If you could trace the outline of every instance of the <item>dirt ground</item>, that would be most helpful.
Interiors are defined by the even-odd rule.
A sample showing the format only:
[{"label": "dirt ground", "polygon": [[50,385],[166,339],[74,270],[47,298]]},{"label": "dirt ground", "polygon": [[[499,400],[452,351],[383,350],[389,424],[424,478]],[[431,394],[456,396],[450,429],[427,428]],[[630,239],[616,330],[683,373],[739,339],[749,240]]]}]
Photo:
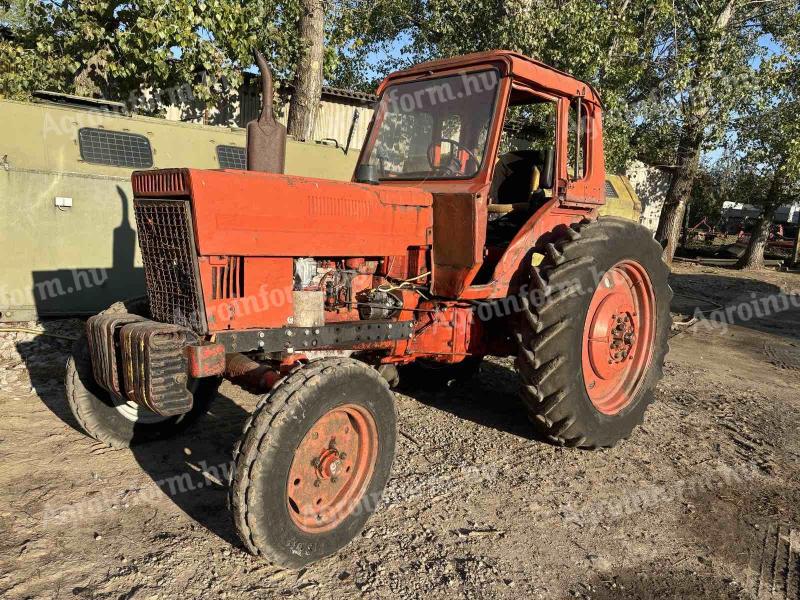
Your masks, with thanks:
[{"label": "dirt ground", "polygon": [[[80,433],[63,399],[63,365],[71,342],[54,337],[2,333],[0,354],[0,598],[95,598],[99,599],[291,597],[328,598],[798,598],[800,580],[800,385],[800,308],[747,318],[756,303],[785,289],[800,291],[800,274],[746,273],[679,264],[673,277],[673,312],[691,315],[698,308],[713,320],[715,308],[749,305],[735,314],[739,324],[728,328],[703,322],[674,332],[663,381],[643,427],[615,449],[593,453],[555,447],[534,439],[517,398],[512,360],[490,360],[478,377],[437,392],[406,389],[397,394],[401,433],[394,470],[385,502],[355,541],[332,557],[299,572],[276,569],[243,552],[226,510],[225,470],[244,419],[258,399],[226,383],[211,415],[183,436],[130,451],[106,449]],[[77,320],[40,323],[53,335],[75,335],[82,325]]]}]

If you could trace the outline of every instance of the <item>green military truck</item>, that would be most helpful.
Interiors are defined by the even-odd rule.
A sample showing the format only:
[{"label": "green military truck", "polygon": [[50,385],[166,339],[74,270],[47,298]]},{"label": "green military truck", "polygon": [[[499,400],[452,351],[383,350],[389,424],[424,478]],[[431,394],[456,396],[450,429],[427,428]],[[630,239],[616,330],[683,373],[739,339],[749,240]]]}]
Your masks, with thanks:
[{"label": "green military truck", "polygon": [[[25,321],[48,317],[94,314],[118,300],[144,294],[144,279],[132,214],[131,171],[144,169],[174,167],[245,169],[245,129],[181,123],[157,118],[125,115],[122,104],[42,92],[33,104],[0,99],[0,249],[0,321]],[[358,152],[345,153],[334,145],[288,141],[286,152],[286,173],[341,180],[350,180]],[[606,185],[608,201],[602,212],[638,220],[642,207],[625,177],[609,176]]]}]

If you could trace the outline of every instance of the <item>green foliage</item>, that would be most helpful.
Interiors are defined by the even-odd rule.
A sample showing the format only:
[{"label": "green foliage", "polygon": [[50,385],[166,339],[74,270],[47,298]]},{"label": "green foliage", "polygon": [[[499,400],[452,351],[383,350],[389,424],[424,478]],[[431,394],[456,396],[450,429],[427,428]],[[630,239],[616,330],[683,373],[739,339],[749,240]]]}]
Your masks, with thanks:
[{"label": "green foliage", "polygon": [[21,0],[23,18],[9,24],[15,41],[3,41],[0,61],[12,67],[0,69],[0,94],[24,99],[34,89],[46,89],[126,101],[143,89],[181,88],[190,85],[194,99],[211,105],[225,87],[220,81],[235,87],[240,84],[242,70],[252,65],[252,51],[256,46],[265,49],[273,59],[279,75],[290,71],[297,44],[293,30],[296,13],[291,3],[257,2],[242,3],[235,0],[204,0],[197,2],[186,0],[138,0],[132,3],[110,0],[90,0],[54,2],[47,0]]},{"label": "green foliage", "polygon": [[[718,146],[730,124],[731,116],[754,86],[753,64],[767,54],[760,40],[765,33],[798,31],[797,2],[750,2],[746,0],[601,0],[476,0],[467,4],[457,0],[399,0],[389,3],[369,3],[347,0],[351,5],[349,32],[356,32],[350,45],[343,44],[333,77],[340,85],[374,87],[376,77],[418,61],[498,48],[508,48],[532,56],[593,84],[600,92],[606,106],[605,115],[606,158],[609,170],[618,171],[634,156],[656,165],[675,165],[680,143],[698,144],[700,152]],[[369,56],[392,56],[378,64],[369,64]]]},{"label": "green foliage", "polygon": [[[351,17],[362,33],[357,42],[343,48],[335,75],[340,84],[369,83],[371,73],[383,75],[397,68],[419,61],[499,48],[515,50],[543,61],[593,84],[598,88],[606,106],[605,131],[608,168],[613,171],[621,170],[632,155],[633,107],[640,92],[639,85],[656,42],[655,24],[664,19],[666,3],[628,0],[609,0],[603,3],[592,0],[479,0],[469,3],[452,0],[399,0],[391,3],[362,3],[361,10],[352,10]],[[383,54],[390,52],[395,57],[377,65],[367,63],[366,58],[376,53]]]},{"label": "green foliage", "polygon": [[737,116],[733,130],[735,137],[730,143],[737,169],[740,174],[740,195],[749,197],[749,203],[772,207],[797,198],[800,193],[800,91],[797,80],[800,69],[800,58],[790,53],[772,57],[762,62],[758,72],[760,83],[756,94],[752,95]]},{"label": "green foliage", "polygon": [[[656,165],[672,165],[680,160],[679,147],[697,145],[702,152],[721,145],[737,114],[737,137],[752,160],[758,160],[753,142],[757,112],[751,100],[757,95],[763,103],[780,96],[785,87],[798,87],[797,68],[788,66],[800,52],[798,0],[767,2],[734,0],[476,0],[467,4],[459,0],[326,1],[325,80],[341,87],[370,90],[389,72],[423,60],[498,48],[516,50],[571,73],[597,87],[604,101],[606,161],[609,171],[619,171],[634,156]],[[180,88],[190,82],[193,97],[211,106],[223,90],[222,80],[235,87],[241,82],[240,72],[252,65],[251,52],[256,46],[266,52],[279,83],[291,80],[303,43],[297,34],[300,0],[171,0],[135,0],[131,3],[111,0],[0,0],[0,25],[12,32],[14,39],[0,38],[0,96],[23,98],[40,88],[126,100],[143,89]],[[769,118],[787,135],[786,108]],[[773,57],[762,44],[767,34],[781,50]]]}]

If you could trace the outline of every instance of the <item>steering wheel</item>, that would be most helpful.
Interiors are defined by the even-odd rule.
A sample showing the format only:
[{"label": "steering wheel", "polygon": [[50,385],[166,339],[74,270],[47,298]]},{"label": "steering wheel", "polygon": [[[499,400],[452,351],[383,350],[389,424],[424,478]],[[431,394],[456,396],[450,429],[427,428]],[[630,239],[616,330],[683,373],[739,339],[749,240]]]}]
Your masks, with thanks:
[{"label": "steering wheel", "polygon": [[449,162],[444,166],[440,165],[438,166],[434,164],[433,150],[443,142],[447,142],[456,149],[463,150],[468,156],[467,165],[470,158],[474,162],[477,168],[480,164],[480,162],[472,151],[458,141],[448,138],[439,138],[432,141],[427,148],[426,156],[430,166],[434,171],[438,171],[447,174],[459,174],[463,166],[458,159],[455,152],[451,152]]}]

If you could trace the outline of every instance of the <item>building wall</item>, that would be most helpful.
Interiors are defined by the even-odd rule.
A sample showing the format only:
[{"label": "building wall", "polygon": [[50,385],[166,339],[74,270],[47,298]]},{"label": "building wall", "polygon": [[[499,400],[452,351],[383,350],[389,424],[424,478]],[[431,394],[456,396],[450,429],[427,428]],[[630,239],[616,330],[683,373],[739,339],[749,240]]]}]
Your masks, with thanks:
[{"label": "building wall", "polygon": [[[335,140],[341,148],[346,145],[355,112],[359,114],[351,141],[350,148],[357,151],[362,148],[373,113],[372,100],[366,97],[362,99],[343,97],[324,91],[314,131],[313,140],[308,141]],[[245,127],[248,122],[258,118],[261,108],[260,92],[252,80],[244,85],[237,96],[233,96],[218,108],[206,109],[198,105],[165,105],[162,109],[167,120],[233,127]],[[286,125],[291,99],[280,108],[277,115],[278,121]]]},{"label": "building wall", "polygon": [[[38,317],[96,313],[116,301],[144,294],[144,281],[136,234],[130,181],[132,168],[87,162],[81,154],[80,128],[87,128],[139,135],[148,139],[154,168],[184,167],[221,169],[217,146],[238,147],[244,157],[245,130],[214,127],[76,108],[61,104],[29,103],[0,100],[0,121],[5,135],[0,153],[0,271],[0,322],[33,320]],[[348,181],[355,167],[357,153],[346,154],[329,145],[289,141],[286,150],[286,174]],[[270,202],[271,198],[258,198],[254,202]]]},{"label": "building wall", "polygon": [[[746,218],[757,218],[761,213],[762,207],[746,204],[727,201],[723,203],[722,216],[725,218],[737,219]],[[779,206],[776,210],[773,221],[777,223],[789,223],[796,224],[800,223],[800,202],[794,202],[796,203]]]},{"label": "building wall", "polygon": [[657,228],[670,182],[670,175],[663,170],[649,166],[640,161],[632,161],[625,172],[642,204],[642,211],[641,224],[655,233]]}]

